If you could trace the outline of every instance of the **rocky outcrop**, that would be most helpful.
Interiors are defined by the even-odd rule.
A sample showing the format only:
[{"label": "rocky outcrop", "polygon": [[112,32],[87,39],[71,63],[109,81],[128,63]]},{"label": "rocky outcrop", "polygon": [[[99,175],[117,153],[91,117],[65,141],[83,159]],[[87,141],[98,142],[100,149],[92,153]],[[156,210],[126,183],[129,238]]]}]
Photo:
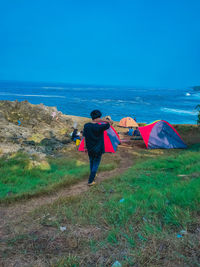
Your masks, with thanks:
[{"label": "rocky outcrop", "polygon": [[49,107],[42,104],[36,105],[31,104],[27,101],[18,102],[17,100],[15,101],[0,101],[0,120],[7,121],[13,123],[18,124],[22,123],[23,126],[30,126],[34,127],[42,123],[44,123],[48,125],[52,124],[52,123],[56,117],[59,117],[61,122],[65,122],[64,121],[66,118],[61,117],[62,113],[57,111],[57,107]]},{"label": "rocky outcrop", "polygon": [[25,151],[31,153],[50,154],[55,153],[63,148],[63,147],[68,145],[71,141],[69,134],[72,130],[72,127],[74,123],[73,119],[65,115],[58,111],[56,107],[49,107],[42,104],[38,105],[34,105],[26,101],[19,102],[17,101],[0,101],[0,154],[2,155],[6,153],[19,151],[20,150]]}]

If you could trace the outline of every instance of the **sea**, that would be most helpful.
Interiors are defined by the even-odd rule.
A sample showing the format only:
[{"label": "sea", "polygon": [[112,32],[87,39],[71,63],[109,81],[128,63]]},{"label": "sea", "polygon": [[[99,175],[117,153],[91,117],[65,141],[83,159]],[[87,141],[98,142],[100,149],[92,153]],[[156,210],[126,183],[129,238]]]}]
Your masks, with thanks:
[{"label": "sea", "polygon": [[38,104],[42,103],[48,106],[56,106],[58,110],[67,115],[73,115],[86,117],[90,117],[90,112],[95,109],[101,110],[103,116],[109,115],[113,120],[118,121],[122,118],[127,116],[135,118],[139,122],[149,123],[160,119],[165,120],[173,124],[196,124],[198,111],[194,108],[200,103],[200,91],[195,91],[191,88],[156,88],[104,86],[86,85],[77,85],[58,83],[32,82],[0,81],[0,100],[8,100],[12,101],[16,100],[21,101],[27,100],[33,104]]}]

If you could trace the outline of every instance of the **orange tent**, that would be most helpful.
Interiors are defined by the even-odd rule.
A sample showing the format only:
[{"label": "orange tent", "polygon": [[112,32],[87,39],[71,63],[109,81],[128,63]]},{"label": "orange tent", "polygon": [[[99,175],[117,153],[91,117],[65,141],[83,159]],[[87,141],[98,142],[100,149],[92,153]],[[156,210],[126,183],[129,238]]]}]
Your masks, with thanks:
[{"label": "orange tent", "polygon": [[126,117],[126,118],[121,119],[119,123],[119,126],[124,127],[139,127],[135,120],[130,117]]}]

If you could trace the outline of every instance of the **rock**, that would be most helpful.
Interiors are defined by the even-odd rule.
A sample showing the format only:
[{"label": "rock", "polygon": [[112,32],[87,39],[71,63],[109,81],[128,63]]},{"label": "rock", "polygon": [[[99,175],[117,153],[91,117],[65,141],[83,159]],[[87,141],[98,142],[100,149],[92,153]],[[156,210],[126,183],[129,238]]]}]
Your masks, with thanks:
[{"label": "rock", "polygon": [[30,161],[29,162],[27,168],[29,170],[35,168],[37,168],[41,170],[50,170],[51,168],[48,162],[44,160],[43,160],[40,162],[32,160]]},{"label": "rock", "polygon": [[1,110],[0,112],[0,122],[6,122],[6,119],[3,112]]},{"label": "rock", "polygon": [[41,140],[40,144],[46,146],[52,146],[52,147],[60,144],[60,141],[56,139],[52,138],[53,139],[45,138],[42,140]]},{"label": "rock", "polygon": [[66,139],[62,139],[61,142],[63,144],[67,144],[71,143],[71,139],[69,138],[64,138]]},{"label": "rock", "polygon": [[35,133],[33,134],[26,139],[29,141],[34,141],[35,143],[39,143],[45,138],[44,134],[40,133]]},{"label": "rock", "polygon": [[22,142],[24,143],[22,144],[28,145],[35,146],[35,142],[32,140],[28,141],[30,140],[26,140]]},{"label": "rock", "polygon": [[[73,124],[73,120],[65,115],[58,111],[56,107],[49,107],[42,104],[37,105],[33,105],[27,101],[18,102],[17,100],[15,101],[0,101],[0,138],[2,155],[7,152],[9,153],[16,150],[24,151],[30,154],[33,153],[39,154],[41,153],[50,154],[54,153],[70,143],[69,133],[71,132],[71,128]],[[55,118],[51,117],[53,112],[55,112],[56,116]],[[8,150],[8,146],[13,146],[15,149],[9,148]]]},{"label": "rock", "polygon": [[1,156],[3,156],[5,154],[10,154],[15,153],[21,149],[21,146],[18,144],[7,143],[9,142],[5,143],[1,143],[0,146]]}]

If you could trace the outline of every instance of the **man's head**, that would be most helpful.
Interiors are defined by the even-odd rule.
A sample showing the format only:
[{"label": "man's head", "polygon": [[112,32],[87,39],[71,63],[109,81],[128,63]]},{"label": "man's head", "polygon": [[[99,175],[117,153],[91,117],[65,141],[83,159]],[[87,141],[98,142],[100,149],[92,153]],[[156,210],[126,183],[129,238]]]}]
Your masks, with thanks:
[{"label": "man's head", "polygon": [[102,113],[98,110],[93,110],[90,114],[90,115],[92,119],[93,120],[94,120],[101,117],[102,115]]}]

